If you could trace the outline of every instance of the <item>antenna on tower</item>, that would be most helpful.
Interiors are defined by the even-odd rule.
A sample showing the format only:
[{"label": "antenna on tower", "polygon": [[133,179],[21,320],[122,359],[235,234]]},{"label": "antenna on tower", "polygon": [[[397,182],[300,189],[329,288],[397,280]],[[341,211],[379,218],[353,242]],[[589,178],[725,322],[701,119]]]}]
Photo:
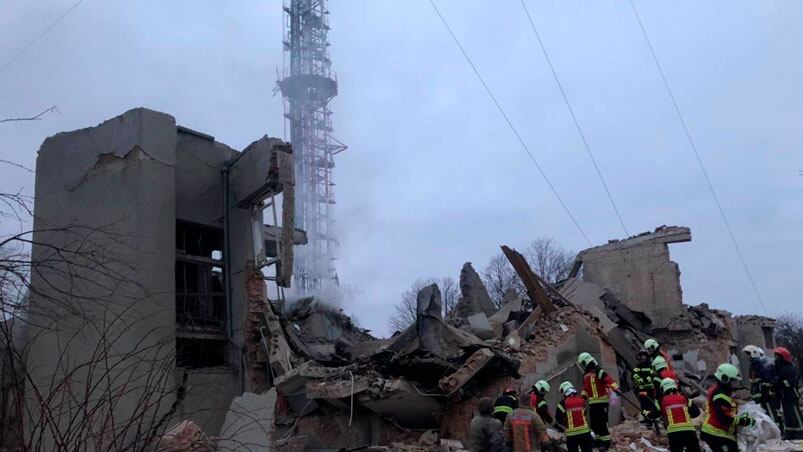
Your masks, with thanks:
[{"label": "antenna on tower", "polygon": [[285,117],[290,127],[290,141],[293,147],[296,181],[295,217],[297,225],[307,232],[308,244],[296,248],[294,274],[299,292],[312,292],[331,285],[339,285],[335,264],[338,242],[334,232],[333,208],[335,201],[332,178],[334,156],[346,149],[345,145],[332,137],[331,111],[328,104],[338,93],[337,79],[331,68],[331,62],[328,51],[328,13],[325,0],[286,0],[283,5],[285,21],[283,46],[285,52],[289,54],[289,68],[285,65],[278,86],[286,100]]}]

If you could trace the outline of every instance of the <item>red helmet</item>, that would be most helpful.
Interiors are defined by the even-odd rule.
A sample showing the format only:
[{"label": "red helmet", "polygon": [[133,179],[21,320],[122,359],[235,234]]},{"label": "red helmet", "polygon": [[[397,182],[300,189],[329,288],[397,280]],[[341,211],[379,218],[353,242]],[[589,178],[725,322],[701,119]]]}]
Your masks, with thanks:
[{"label": "red helmet", "polygon": [[790,363],[792,363],[792,357],[790,352],[787,348],[783,347],[778,347],[774,349],[774,355],[779,356],[784,360]]},{"label": "red helmet", "polygon": [[503,392],[503,395],[514,395],[518,392],[512,387],[506,387]]}]

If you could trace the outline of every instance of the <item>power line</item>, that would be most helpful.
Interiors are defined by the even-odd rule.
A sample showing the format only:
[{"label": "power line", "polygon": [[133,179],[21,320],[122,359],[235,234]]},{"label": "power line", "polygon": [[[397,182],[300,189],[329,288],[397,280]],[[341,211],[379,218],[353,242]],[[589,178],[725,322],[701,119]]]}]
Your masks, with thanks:
[{"label": "power line", "polygon": [[81,4],[85,0],[79,0],[74,4],[45,29],[36,37],[25,46],[13,57],[0,67],[0,74],[13,63],[25,52],[29,49],[48,33],[57,25],[69,14]]},{"label": "power line", "polygon": [[501,115],[511,130],[523,149],[527,154],[563,208],[578,230],[591,247],[592,243],[587,235],[547,175],[544,170],[538,162],[499,102],[462,45],[443,16],[433,0],[428,1],[438,16],[476,76],[495,105]]},{"label": "power line", "polygon": [[760,294],[754,280],[748,265],[739,246],[734,233],[732,229],[710,178],[685,120],[682,114],[667,78],[647,33],[639,13],[633,1],[634,0],[628,0],[636,18],[641,31],[651,55],[654,61],[677,116],[700,169],[703,175],[707,186],[712,196],[718,211],[747,276],[750,284],[765,313],[768,311]]},{"label": "power line", "polygon": [[607,184],[594,156],[584,132],[583,131],[576,115],[549,55],[547,51],[528,8],[527,7],[524,0],[520,0],[522,6],[541,50],[550,69],[575,126],[587,153],[592,163],[611,205],[626,236],[630,235],[619,210],[614,200]]}]

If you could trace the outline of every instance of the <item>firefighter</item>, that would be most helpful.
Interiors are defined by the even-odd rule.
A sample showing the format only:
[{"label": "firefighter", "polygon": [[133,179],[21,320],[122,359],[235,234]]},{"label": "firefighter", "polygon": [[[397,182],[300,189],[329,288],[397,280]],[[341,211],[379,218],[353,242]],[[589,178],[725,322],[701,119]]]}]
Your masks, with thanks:
[{"label": "firefighter", "polygon": [[511,387],[507,387],[501,396],[497,398],[494,404],[493,417],[499,420],[504,424],[506,417],[516,409],[520,405],[517,396],[517,391]]},{"label": "firefighter", "polygon": [[638,398],[645,423],[651,424],[655,418],[655,372],[652,366],[649,358],[649,354],[645,349],[641,349],[637,354],[638,362],[632,371],[631,376],[633,382],[633,386]]},{"label": "firefighter", "polygon": [[705,416],[702,428],[701,438],[711,448],[712,452],[730,452],[739,451],[736,439],[738,427],[754,425],[754,420],[745,414],[738,415],[736,401],[731,397],[733,390],[733,383],[742,380],[739,371],[733,364],[723,363],[717,369],[714,375],[716,382],[708,389]]},{"label": "firefighter", "polygon": [[489,398],[483,398],[479,400],[478,409],[478,415],[473,418],[470,424],[470,444],[469,448],[471,452],[496,452],[504,449],[505,445],[501,422],[491,416],[493,409],[493,400]]},{"label": "firefighter", "polygon": [[560,384],[559,391],[563,397],[557,406],[555,415],[556,423],[565,435],[568,452],[592,452],[594,441],[587,421],[585,412],[586,408],[586,400],[578,395],[571,382],[566,381]]},{"label": "firefighter", "polygon": [[650,359],[653,360],[658,357],[662,357],[666,362],[668,366],[669,370],[674,371],[669,355],[660,349],[660,344],[654,339],[648,339],[644,342],[643,346],[647,351],[650,355]]},{"label": "firefighter", "polygon": [[652,367],[655,372],[654,382],[655,390],[655,400],[660,400],[663,394],[662,393],[661,384],[663,380],[668,378],[678,382],[679,380],[677,375],[669,366],[666,360],[661,356],[656,356],[652,362]]},{"label": "firefighter", "polygon": [[748,345],[741,351],[749,356],[750,362],[749,376],[751,397],[754,401],[760,405],[779,427],[783,428],[783,422],[779,415],[780,402],[775,394],[775,388],[776,376],[774,363],[767,358],[763,349],[753,345]]},{"label": "firefighter", "polygon": [[803,422],[799,408],[798,376],[791,354],[787,348],[783,347],[778,347],[774,350],[775,360],[775,369],[777,376],[776,390],[783,412],[784,438],[791,440],[803,439]]},{"label": "firefighter", "polygon": [[515,409],[506,417],[504,428],[505,435],[509,449],[514,452],[530,452],[540,450],[551,450],[550,440],[547,434],[545,424],[538,414],[532,408],[523,406]]},{"label": "firefighter", "polygon": [[610,375],[600,368],[596,360],[587,352],[582,352],[576,360],[585,373],[583,379],[583,389],[581,394],[588,399],[589,407],[589,416],[590,426],[595,436],[595,442],[603,452],[611,447],[611,438],[608,426],[608,417],[609,403],[608,390],[619,392],[618,385]]},{"label": "firefighter", "polygon": [[685,396],[679,392],[677,382],[669,377],[660,382],[663,395],[660,401],[660,410],[665,423],[669,442],[670,452],[700,452],[700,446],[696,431],[691,419],[700,415],[700,409]]},{"label": "firefighter", "polygon": [[550,390],[550,386],[546,380],[539,380],[532,386],[531,401],[530,405],[534,408],[543,421],[548,425],[554,424],[554,420],[549,411],[548,401],[545,399]]}]

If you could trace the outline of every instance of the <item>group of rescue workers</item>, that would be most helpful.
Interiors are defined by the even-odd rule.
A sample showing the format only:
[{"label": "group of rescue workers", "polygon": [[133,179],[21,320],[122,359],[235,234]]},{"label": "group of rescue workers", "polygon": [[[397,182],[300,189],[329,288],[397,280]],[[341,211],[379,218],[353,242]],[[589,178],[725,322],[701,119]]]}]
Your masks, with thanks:
[{"label": "group of rescue workers", "polygon": [[[559,385],[560,400],[553,416],[550,412],[547,396],[550,390],[549,382],[538,380],[520,403],[517,389],[508,386],[495,401],[485,397],[479,401],[478,415],[472,419],[470,428],[472,452],[501,451],[528,452],[538,450],[557,450],[557,443],[547,435],[547,426],[564,433],[566,447],[569,452],[591,452],[596,446],[601,452],[611,448],[611,437],[608,426],[609,406],[612,397],[622,396],[621,390],[615,381],[588,352],[578,354],[577,363],[584,373],[580,391],[568,380]],[[683,392],[669,357],[655,339],[648,339],[638,354],[638,365],[631,371],[632,387],[638,397],[643,422],[652,426],[660,433],[659,420],[663,424],[669,441],[670,451],[700,452],[701,448],[692,419],[700,415],[702,411]],[[797,389],[798,375],[790,353],[785,347],[774,349],[775,360],[768,359],[760,348],[750,345],[742,351],[750,357],[750,382],[751,396],[781,428],[786,439],[803,439],[803,424],[798,406],[799,395]],[[716,369],[713,383],[707,392],[705,410],[700,436],[713,452],[738,452],[737,432],[740,427],[755,425],[754,419],[746,414],[739,414],[733,393],[741,377],[738,367],[725,362]]]}]

